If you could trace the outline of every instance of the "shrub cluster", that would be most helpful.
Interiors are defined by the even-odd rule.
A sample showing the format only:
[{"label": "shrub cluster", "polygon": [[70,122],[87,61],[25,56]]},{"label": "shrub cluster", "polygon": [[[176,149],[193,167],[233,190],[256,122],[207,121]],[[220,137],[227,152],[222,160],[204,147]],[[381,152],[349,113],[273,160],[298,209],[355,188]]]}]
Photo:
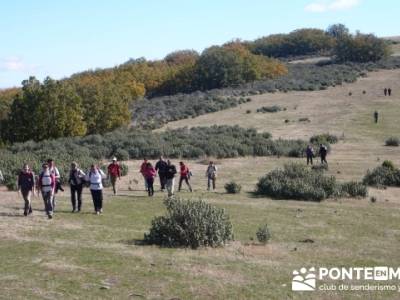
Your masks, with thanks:
[{"label": "shrub cluster", "polygon": [[242,97],[217,95],[217,93],[211,91],[209,92],[198,92],[191,94],[180,94],[172,96],[157,97],[150,99],[145,99],[134,102],[132,109],[132,115],[133,125],[147,129],[153,129],[161,127],[164,124],[169,122],[192,117],[193,118],[197,116],[222,110],[238,106],[239,105],[249,101]]},{"label": "shrub cluster", "polygon": [[331,197],[344,197],[349,196],[354,197],[358,196],[365,197],[367,192],[366,187],[362,186],[362,184],[353,182],[341,184],[336,182],[335,177],[322,175],[322,172],[310,170],[304,165],[294,163],[285,165],[283,169],[274,170],[269,173],[260,179],[256,186],[256,194],[268,196],[274,199],[290,199],[312,201],[319,201]]},{"label": "shrub cluster", "polygon": [[398,147],[400,143],[400,142],[399,138],[395,137],[391,137],[389,138],[385,141],[385,145],[388,146],[393,146]]},{"label": "shrub cluster", "polygon": [[382,165],[377,167],[371,171],[369,169],[363,179],[363,184],[370,186],[400,186],[400,169],[395,167],[391,161],[384,161]]},{"label": "shrub cluster", "polygon": [[211,205],[201,200],[197,201],[186,201],[178,199],[174,199],[170,198],[165,200],[165,204],[167,209],[167,214],[164,216],[160,216],[153,219],[149,233],[144,235],[144,241],[149,244],[153,244],[168,247],[190,247],[194,249],[201,247],[216,247],[224,245],[228,241],[233,240],[233,228],[228,216],[223,209]]},{"label": "shrub cluster", "polygon": [[286,108],[283,108],[277,105],[272,105],[274,106],[264,106],[258,109],[257,108],[257,112],[262,113],[273,113],[278,112],[284,110],[286,110]]},{"label": "shrub cluster", "polygon": [[132,120],[134,125],[147,128],[157,128],[168,122],[191,117],[234,107],[246,101],[244,97],[257,94],[292,91],[308,91],[321,90],[344,83],[348,83],[355,82],[358,77],[365,76],[367,71],[373,71],[379,69],[391,69],[400,68],[400,57],[391,57],[377,62],[361,63],[354,63],[336,64],[330,61],[317,64],[288,64],[288,74],[272,79],[268,79],[256,81],[235,87],[231,87],[206,91],[199,91],[188,94],[178,94],[171,96],[155,97],[134,102],[132,105]]},{"label": "shrub cluster", "polygon": [[224,187],[227,193],[231,194],[235,194],[240,193],[242,187],[240,186],[242,185],[235,183],[237,182],[232,181],[228,183],[226,183]]},{"label": "shrub cluster", "polygon": [[244,156],[268,156],[277,155],[281,156],[302,157],[307,143],[301,140],[272,140],[270,133],[259,133],[254,129],[244,129],[237,126],[214,126],[206,127],[184,128],[157,133],[149,131],[130,129],[123,129],[102,135],[89,135],[85,137],[65,138],[36,142],[17,143],[4,149],[0,149],[0,169],[6,177],[13,180],[25,161],[29,163],[36,172],[40,169],[40,163],[50,157],[55,159],[63,178],[65,178],[71,162],[76,160],[84,170],[94,163],[116,156],[121,160],[146,158],[154,159],[162,155],[172,158],[198,158],[206,156],[221,158]]},{"label": "shrub cluster", "polygon": [[315,135],[310,138],[310,143],[315,144],[336,144],[338,141],[339,140],[337,136],[328,133],[324,133],[326,134]]}]

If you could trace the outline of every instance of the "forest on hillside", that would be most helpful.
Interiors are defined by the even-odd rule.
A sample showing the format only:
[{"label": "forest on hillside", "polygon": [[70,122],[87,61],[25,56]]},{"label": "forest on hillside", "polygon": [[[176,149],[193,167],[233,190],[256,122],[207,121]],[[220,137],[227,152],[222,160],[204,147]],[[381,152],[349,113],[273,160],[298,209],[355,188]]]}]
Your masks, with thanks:
[{"label": "forest on hillside", "polygon": [[[169,54],[162,60],[132,59],[114,68],[85,71],[61,80],[46,78],[42,83],[33,76],[23,81],[21,88],[13,88],[0,91],[0,137],[2,143],[12,143],[30,140],[38,141],[73,136],[84,136],[88,134],[102,134],[130,124],[133,114],[133,122],[152,128],[172,120],[196,115],[234,106],[245,100],[236,97],[255,93],[279,90],[286,91],[295,89],[304,90],[322,89],[343,82],[354,80],[368,70],[368,62],[387,67],[398,67],[397,62],[381,63],[389,55],[388,42],[371,34],[351,34],[343,24],[335,24],[324,30],[308,28],[296,30],[287,34],[272,35],[252,41],[235,40],[220,46],[212,46],[204,50],[201,54],[191,50],[180,50]],[[334,58],[327,65],[315,66],[307,66],[303,69],[289,66],[281,60],[304,55],[327,55]],[[208,96],[209,91],[222,90],[239,90],[244,87],[245,91],[233,92],[227,97]],[[163,110],[167,102],[179,112],[172,113],[166,109],[156,117],[154,110],[158,105],[158,111]],[[184,96],[194,94],[207,95],[200,97]],[[184,109],[178,110],[177,100]]]}]

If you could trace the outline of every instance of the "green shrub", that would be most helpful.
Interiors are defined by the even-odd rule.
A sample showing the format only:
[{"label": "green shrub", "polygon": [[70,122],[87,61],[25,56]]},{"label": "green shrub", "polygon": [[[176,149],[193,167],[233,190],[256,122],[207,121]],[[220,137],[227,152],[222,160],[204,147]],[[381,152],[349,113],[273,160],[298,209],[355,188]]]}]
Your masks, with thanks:
[{"label": "green shrub", "polygon": [[394,146],[398,147],[400,143],[400,142],[399,138],[395,137],[391,137],[389,138],[385,141],[385,145],[388,146]]},{"label": "green shrub", "polygon": [[264,225],[259,227],[256,233],[257,238],[259,242],[265,244],[270,240],[271,236],[270,232],[267,226],[267,224]]},{"label": "green shrub", "polygon": [[367,197],[368,195],[368,191],[367,186],[360,182],[352,181],[348,182],[347,182],[340,185],[340,192],[341,196],[346,197]]},{"label": "green shrub", "polygon": [[120,161],[124,161],[129,160],[129,152],[127,150],[119,148],[120,149],[118,149],[113,153],[113,157],[114,156]]},{"label": "green shrub", "polygon": [[328,165],[326,164],[316,164],[314,165],[310,168],[314,171],[316,171],[320,172],[327,171],[328,169]]},{"label": "green shrub", "polygon": [[328,133],[324,133],[326,134],[315,135],[310,138],[310,143],[315,144],[335,144],[338,142],[339,138],[335,135],[330,134]]},{"label": "green shrub", "polygon": [[283,170],[281,169],[277,169],[272,171],[260,179],[256,186],[255,194],[268,196],[274,199],[290,199],[312,201],[320,201],[329,197],[333,196],[336,191],[337,186],[335,178],[321,175],[319,172],[315,172],[309,169],[305,165],[294,163],[285,165]]},{"label": "green shrub", "polygon": [[276,105],[272,105],[274,106],[264,106],[258,109],[257,108],[257,112],[262,113],[275,113],[283,110],[285,109],[281,107]]},{"label": "green shrub", "polygon": [[186,201],[178,199],[166,199],[164,203],[167,209],[167,215],[156,217],[152,220],[152,225],[149,233],[144,235],[144,241],[149,244],[154,244],[166,247],[190,247],[194,249],[205,246],[216,247],[224,245],[228,241],[233,240],[233,228],[228,216],[223,209],[211,205],[201,200],[197,201]]},{"label": "green shrub", "polygon": [[377,167],[371,171],[369,169],[363,179],[363,184],[370,186],[378,186],[376,187],[383,186],[400,186],[400,169],[396,168],[391,161],[385,161],[382,165]]},{"label": "green shrub", "polygon": [[241,185],[238,184],[232,181],[230,182],[225,184],[225,186],[224,186],[227,193],[231,194],[235,194],[240,193],[241,189]]},{"label": "green shrub", "polygon": [[301,117],[303,118],[299,118],[298,121],[301,122],[311,122],[311,120],[307,117]]},{"label": "green shrub", "polygon": [[395,166],[393,162],[389,160],[385,160],[382,164],[382,167],[388,168],[392,170],[395,170]]}]

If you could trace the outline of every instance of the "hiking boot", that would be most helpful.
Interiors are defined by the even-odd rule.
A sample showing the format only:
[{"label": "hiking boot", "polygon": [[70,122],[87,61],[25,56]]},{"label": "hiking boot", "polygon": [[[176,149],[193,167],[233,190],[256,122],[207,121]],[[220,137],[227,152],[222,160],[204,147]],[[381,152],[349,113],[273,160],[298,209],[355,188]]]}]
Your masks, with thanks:
[{"label": "hiking boot", "polygon": [[28,212],[26,211],[24,211],[24,216],[27,216],[28,214]]},{"label": "hiking boot", "polygon": [[53,215],[49,214],[48,217],[48,219],[52,219],[53,217]]}]

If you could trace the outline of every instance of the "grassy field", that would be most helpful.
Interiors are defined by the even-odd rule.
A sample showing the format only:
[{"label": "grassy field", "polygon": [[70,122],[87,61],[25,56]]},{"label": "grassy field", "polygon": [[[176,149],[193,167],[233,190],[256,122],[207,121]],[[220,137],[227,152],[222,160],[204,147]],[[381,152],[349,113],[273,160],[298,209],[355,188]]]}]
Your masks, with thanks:
[{"label": "grassy field", "polygon": [[[16,193],[0,190],[0,299],[360,299],[399,299],[399,292],[335,291],[291,292],[292,270],[304,267],[398,266],[400,239],[400,206],[399,189],[391,188],[383,190],[369,189],[369,195],[378,198],[374,204],[368,199],[336,199],[315,203],[286,200],[278,201],[251,195],[258,178],[274,168],[282,166],[287,162],[301,159],[248,157],[234,159],[216,160],[220,170],[217,192],[206,192],[204,174],[206,166],[203,161],[188,161],[193,173],[194,193],[183,192],[178,195],[184,198],[201,198],[227,210],[234,226],[235,240],[224,248],[191,250],[185,249],[167,249],[141,244],[144,233],[148,231],[153,217],[164,213],[163,199],[165,195],[158,191],[153,199],[146,196],[138,171],[140,161],[129,161],[130,173],[121,183],[120,195],[114,198],[107,189],[103,216],[94,216],[89,195],[85,193],[83,213],[71,214],[68,193],[60,195],[55,219],[48,221],[42,209],[42,200],[35,198],[33,216],[26,218],[22,216],[22,201]],[[400,134],[399,116],[400,112],[400,70],[375,72],[353,84],[332,88],[325,91],[280,93],[255,96],[252,102],[239,107],[192,119],[169,123],[169,127],[221,124],[237,124],[271,132],[275,138],[308,138],[313,134],[330,131],[342,138],[333,148],[328,158],[330,165],[329,174],[334,175],[340,180],[360,180],[368,168],[373,168],[387,158],[400,165],[399,148],[384,147],[386,137]],[[259,226],[268,223],[272,239],[266,246],[258,244],[255,234]],[[242,193],[237,195],[224,194],[223,183],[234,180],[243,186]],[[287,111],[270,114],[254,113],[258,107],[275,104],[287,107]],[[384,98],[381,91],[385,85],[392,88],[394,96]],[[372,115],[375,109],[379,109],[381,121],[374,125]],[[311,122],[303,123],[297,120],[307,116]]]}]

